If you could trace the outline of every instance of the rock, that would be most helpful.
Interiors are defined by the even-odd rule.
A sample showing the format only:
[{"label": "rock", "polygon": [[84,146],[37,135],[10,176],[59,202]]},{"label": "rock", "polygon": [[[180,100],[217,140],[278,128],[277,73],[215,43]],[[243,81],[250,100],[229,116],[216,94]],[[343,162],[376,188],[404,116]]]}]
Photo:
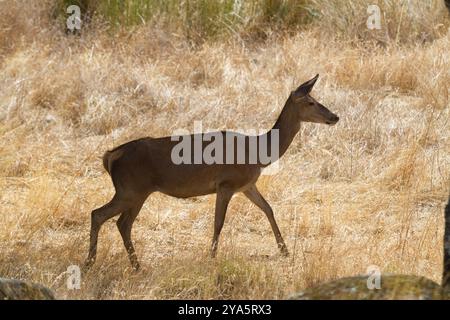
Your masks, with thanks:
[{"label": "rock", "polygon": [[51,290],[41,285],[32,283],[30,282],[13,279],[0,278],[0,300],[53,300],[55,299],[54,295]]},{"label": "rock", "polygon": [[358,276],[339,279],[306,289],[289,297],[292,300],[387,300],[424,300],[449,299],[450,295],[438,284],[426,278],[417,276],[407,275],[382,275],[380,289],[369,289],[367,284],[368,276]]}]

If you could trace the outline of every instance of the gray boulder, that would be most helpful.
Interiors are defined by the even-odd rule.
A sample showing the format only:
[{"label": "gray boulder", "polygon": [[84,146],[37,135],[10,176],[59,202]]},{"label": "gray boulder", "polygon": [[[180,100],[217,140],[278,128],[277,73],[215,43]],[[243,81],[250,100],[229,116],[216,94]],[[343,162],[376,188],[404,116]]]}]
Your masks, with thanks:
[{"label": "gray boulder", "polygon": [[339,279],[308,288],[289,297],[289,299],[296,300],[424,300],[449,299],[448,293],[438,284],[426,278],[412,275],[381,275],[380,289],[369,289],[367,283],[368,276],[358,276]]},{"label": "gray boulder", "polygon": [[41,285],[32,283],[30,282],[13,279],[0,278],[0,300],[54,300],[55,296],[51,290]]}]

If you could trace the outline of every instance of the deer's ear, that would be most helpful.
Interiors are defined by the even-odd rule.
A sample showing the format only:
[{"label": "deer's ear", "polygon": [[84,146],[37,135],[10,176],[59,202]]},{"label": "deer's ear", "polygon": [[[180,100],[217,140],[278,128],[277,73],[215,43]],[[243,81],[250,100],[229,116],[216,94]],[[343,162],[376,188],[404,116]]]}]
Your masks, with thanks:
[{"label": "deer's ear", "polygon": [[315,77],[310,80],[307,81],[299,86],[294,92],[295,95],[297,96],[301,96],[309,94],[311,91],[319,76],[319,74],[318,73]]}]

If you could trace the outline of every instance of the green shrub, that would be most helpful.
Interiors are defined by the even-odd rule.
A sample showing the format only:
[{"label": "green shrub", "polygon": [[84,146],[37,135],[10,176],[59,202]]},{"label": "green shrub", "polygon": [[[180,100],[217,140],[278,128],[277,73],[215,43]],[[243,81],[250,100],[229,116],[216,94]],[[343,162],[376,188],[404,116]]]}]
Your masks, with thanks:
[{"label": "green shrub", "polygon": [[308,22],[311,16],[311,11],[306,4],[307,0],[186,0],[182,1],[174,0],[56,0],[56,12],[61,13],[57,16],[68,16],[65,11],[67,7],[74,4],[80,7],[84,21],[89,21],[95,16],[106,22],[112,27],[128,27],[148,23],[155,23],[180,31],[189,38],[208,38],[231,33],[244,33],[256,30],[260,31],[267,28],[288,29],[293,28]]}]

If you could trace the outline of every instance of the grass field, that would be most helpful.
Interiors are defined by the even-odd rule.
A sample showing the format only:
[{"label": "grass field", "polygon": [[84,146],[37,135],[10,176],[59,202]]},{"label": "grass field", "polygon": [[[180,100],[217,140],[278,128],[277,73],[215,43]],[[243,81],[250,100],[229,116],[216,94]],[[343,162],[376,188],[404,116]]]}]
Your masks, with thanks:
[{"label": "grass field", "polygon": [[[275,23],[262,7],[242,12],[245,18],[210,32],[201,21],[180,19],[169,10],[143,22],[111,27],[115,18],[98,17],[78,35],[67,35],[55,13],[55,1],[0,1],[0,268],[0,277],[11,277],[36,281],[52,288],[60,298],[91,299],[283,299],[298,290],[338,277],[365,273],[370,265],[378,266],[382,272],[423,275],[440,283],[442,254],[443,209],[448,197],[450,181],[450,18],[443,1],[409,1],[377,1],[383,14],[381,31],[366,29],[368,1],[304,1],[309,10],[302,24],[285,22],[292,18],[279,12]],[[230,203],[216,259],[207,258],[213,225],[214,195],[183,200],[155,194],[148,199],[133,228],[133,239],[143,269],[133,273],[113,218],[100,231],[97,263],[82,276],[81,290],[66,289],[67,266],[82,264],[87,255],[91,211],[109,201],[114,191],[110,178],[100,165],[103,152],[128,140],[144,136],[166,136],[181,128],[192,131],[194,121],[203,121],[203,129],[270,129],[291,90],[318,73],[322,75],[311,94],[342,118],[335,127],[305,123],[282,161],[279,174],[262,176],[257,185],[272,206],[291,255],[287,258],[280,257],[266,216],[239,193]],[[198,21],[196,28],[189,29],[188,21]],[[195,38],[186,30],[196,30]]]}]

